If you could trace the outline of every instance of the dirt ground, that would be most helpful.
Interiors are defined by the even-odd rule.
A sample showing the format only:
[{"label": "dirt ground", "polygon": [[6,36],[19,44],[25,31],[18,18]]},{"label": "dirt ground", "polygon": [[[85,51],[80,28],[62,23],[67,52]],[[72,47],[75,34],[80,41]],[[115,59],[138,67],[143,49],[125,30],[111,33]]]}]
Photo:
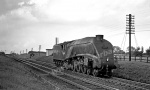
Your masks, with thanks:
[{"label": "dirt ground", "polygon": [[53,89],[55,88],[50,85],[46,83],[45,83],[36,77],[31,73],[30,72],[27,68],[28,67],[18,62],[13,60],[13,59],[3,56],[0,56],[0,90],[55,90]]}]

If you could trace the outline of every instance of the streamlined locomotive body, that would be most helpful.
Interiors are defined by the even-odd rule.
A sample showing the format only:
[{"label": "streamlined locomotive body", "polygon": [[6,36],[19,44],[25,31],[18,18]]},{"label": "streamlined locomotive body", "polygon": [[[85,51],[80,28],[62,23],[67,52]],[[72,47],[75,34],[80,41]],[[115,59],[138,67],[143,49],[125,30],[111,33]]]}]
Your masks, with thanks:
[{"label": "streamlined locomotive body", "polygon": [[103,35],[96,35],[96,37],[88,37],[76,40],[71,41],[58,44],[54,45],[53,50],[54,50],[53,55],[53,61],[54,61],[56,65],[62,65],[65,69],[69,69],[74,71],[87,74],[91,74],[95,76],[101,75],[105,75],[110,76],[112,75],[112,70],[116,68],[115,64],[114,63],[113,47],[111,43],[108,41],[104,39],[103,40]]}]

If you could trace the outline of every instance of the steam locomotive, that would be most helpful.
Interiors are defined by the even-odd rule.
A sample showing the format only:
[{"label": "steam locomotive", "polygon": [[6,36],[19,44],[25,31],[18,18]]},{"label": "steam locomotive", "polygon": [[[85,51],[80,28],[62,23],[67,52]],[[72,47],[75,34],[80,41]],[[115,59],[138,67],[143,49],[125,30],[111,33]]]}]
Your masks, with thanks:
[{"label": "steam locomotive", "polygon": [[53,48],[53,60],[57,66],[62,66],[66,69],[68,69],[77,72],[84,73],[89,75],[91,74],[94,76],[103,75],[112,76],[112,70],[115,69],[116,69],[116,67],[114,63],[114,59],[113,48],[112,44],[108,41],[104,39],[103,40],[103,35],[96,35],[96,37],[87,37],[80,39],[66,42],[54,45]]}]

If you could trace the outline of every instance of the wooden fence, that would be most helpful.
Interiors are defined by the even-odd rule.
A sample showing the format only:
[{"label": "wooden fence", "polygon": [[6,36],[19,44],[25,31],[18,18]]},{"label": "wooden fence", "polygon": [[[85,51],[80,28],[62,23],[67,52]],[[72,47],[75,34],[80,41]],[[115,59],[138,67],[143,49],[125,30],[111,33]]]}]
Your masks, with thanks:
[{"label": "wooden fence", "polygon": [[[138,61],[143,62],[150,63],[150,57],[146,56],[140,56],[142,57],[137,56],[133,56],[135,57],[131,57],[131,61]],[[124,56],[118,55],[120,56],[115,55],[115,59],[117,59],[119,61],[129,61],[129,56]]]}]

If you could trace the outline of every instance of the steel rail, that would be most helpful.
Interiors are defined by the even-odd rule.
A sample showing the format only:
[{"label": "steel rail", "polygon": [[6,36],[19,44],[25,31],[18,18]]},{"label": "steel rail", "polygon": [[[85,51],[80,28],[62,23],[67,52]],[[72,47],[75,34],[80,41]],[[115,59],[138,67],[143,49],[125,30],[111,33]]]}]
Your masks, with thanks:
[{"label": "steel rail", "polygon": [[[129,87],[134,89],[140,89],[140,90],[150,90],[149,88],[146,88],[146,87],[150,87],[150,84],[145,84],[145,83],[142,83],[142,85],[140,85],[139,86],[134,83],[137,83],[140,84],[140,82],[133,81],[133,82],[132,81],[130,82],[130,80],[127,80],[128,82],[125,83],[125,82],[123,82],[118,80],[114,80],[113,78],[110,78],[110,79],[105,79],[105,78],[95,77],[90,75],[82,74],[82,73],[78,73],[78,72],[72,72],[83,76],[84,75],[84,76],[87,76],[97,80],[96,79],[100,81],[108,82],[113,84],[113,83],[118,85],[118,84],[124,87],[128,87],[129,88]],[[147,86],[143,87],[143,85],[147,85]],[[130,82],[130,85],[129,82]],[[125,79],[126,80],[126,79]],[[124,86],[123,85],[124,85]]]},{"label": "steel rail", "polygon": [[[132,81],[132,80],[126,80],[126,79],[116,78],[116,77],[114,77],[112,79],[107,79],[108,82],[116,83],[117,84],[117,83],[121,85],[126,85],[126,86],[130,86],[131,88],[142,89],[142,90],[150,90],[146,88],[140,87],[140,86],[150,87],[150,84],[142,83],[141,82]],[[95,84],[100,86],[100,85],[103,86],[104,88],[107,88],[112,90],[119,90],[115,88],[113,88],[102,84],[96,83]],[[90,82],[92,84],[92,82],[90,80],[89,81],[85,79],[82,79],[82,80],[85,80],[85,82]],[[93,77],[93,78],[97,78],[102,80],[102,78],[99,78],[99,77],[93,77],[92,75],[91,77]],[[69,76],[71,74],[63,73]],[[40,63],[47,64],[45,62],[44,63],[43,62],[40,62]],[[119,80],[124,80],[125,82]],[[140,86],[137,86],[138,83]],[[79,78],[74,76],[75,78]],[[106,79],[103,79],[103,80],[106,80]],[[115,79],[115,80],[112,80],[112,79]],[[127,83],[126,81],[128,81]],[[129,84],[129,83],[131,83]],[[81,73],[82,74],[82,73]],[[73,76],[72,77],[73,77]],[[117,79],[117,80],[116,80]],[[126,83],[125,82],[126,82]]]},{"label": "steel rail", "polygon": [[[150,84],[144,83],[139,82],[125,79],[114,77],[112,79],[116,80],[117,83],[118,81],[123,83],[124,85],[125,82],[129,84],[125,84],[128,85],[132,86],[139,89],[150,90]],[[145,87],[149,87],[149,89],[148,89]],[[132,84],[133,85],[131,85],[131,84]],[[140,88],[140,86],[141,86],[141,87]]]},{"label": "steel rail", "polygon": [[[109,89],[109,90],[120,90],[116,88],[110,87],[110,86],[106,86],[106,85],[95,82],[94,82],[90,80],[88,80],[83,78],[79,78],[80,77],[72,76],[73,75],[67,74],[67,73],[63,73],[64,75],[71,77],[81,80],[80,80],[90,84],[95,85],[100,87],[102,87],[106,89]],[[49,68],[42,65],[37,64],[35,62],[34,63],[30,61],[27,60],[23,60],[24,61],[44,68],[43,68],[48,69],[52,71],[54,69]],[[70,82],[68,81],[69,83],[74,84],[73,82]],[[80,85],[77,85],[83,88],[83,86]],[[63,79],[57,76],[57,78]],[[85,90],[89,90],[89,89],[85,88]],[[48,72],[46,71],[47,73],[51,73],[49,71]],[[41,70],[41,68],[37,68]],[[62,74],[61,72],[58,73]],[[66,81],[65,79],[64,81]],[[36,68],[35,66],[34,67]],[[43,69],[42,69],[43,70]],[[44,72],[45,72],[45,71]]]},{"label": "steel rail", "polygon": [[91,84],[97,85],[98,86],[103,87],[110,90],[120,90],[116,88],[115,88],[102,84],[95,82],[89,79],[83,78],[78,78],[80,77],[69,75],[71,74],[64,73],[65,75],[76,78],[77,79],[82,80]]},{"label": "steel rail", "polygon": [[124,86],[124,87],[127,86],[134,89],[145,90],[150,90],[136,85],[133,85],[133,82],[132,84],[130,83],[131,84],[123,82],[116,80],[109,79],[108,81],[112,83],[118,84]]},{"label": "steel rail", "polygon": [[[39,77],[44,80],[44,82],[46,82],[50,84],[51,85],[57,89],[55,90],[60,90],[59,86],[56,85],[45,79],[41,77],[40,77],[41,76],[31,71],[29,72],[31,72],[35,75]],[[40,70],[47,73],[47,71],[45,71],[39,68],[28,63],[24,60],[22,59],[14,59],[25,64],[32,67]]]},{"label": "steel rail", "polygon": [[123,81],[126,80],[124,81],[129,81],[133,83],[144,85],[146,85],[150,86],[150,84],[140,82],[129,80],[121,78],[114,77],[112,78],[117,80],[121,81],[119,80]]},{"label": "steel rail", "polygon": [[[85,82],[87,82],[91,84],[96,85],[100,87],[101,87],[111,90],[117,90],[119,89],[108,86],[95,82],[93,82],[93,81],[82,78],[81,78],[74,76],[71,75],[66,73],[62,73],[64,74],[71,77],[81,80]],[[40,65],[40,66],[48,69],[52,69],[50,68],[48,68],[44,66]]]},{"label": "steel rail", "polygon": [[[38,67],[36,67],[39,66],[43,67],[45,66],[39,65],[36,64],[37,66],[35,66],[34,67],[35,63],[33,63],[31,64],[31,62],[25,62],[27,61],[23,62],[25,64],[35,68],[49,74],[55,77],[68,83],[76,86],[79,88],[86,90],[93,90],[84,86],[74,82],[66,79],[58,76],[49,72],[49,71],[42,69]],[[46,67],[44,68],[49,69],[51,69]],[[30,63],[30,64],[29,64],[29,63]],[[34,64],[34,65],[33,65],[33,64]]]}]

